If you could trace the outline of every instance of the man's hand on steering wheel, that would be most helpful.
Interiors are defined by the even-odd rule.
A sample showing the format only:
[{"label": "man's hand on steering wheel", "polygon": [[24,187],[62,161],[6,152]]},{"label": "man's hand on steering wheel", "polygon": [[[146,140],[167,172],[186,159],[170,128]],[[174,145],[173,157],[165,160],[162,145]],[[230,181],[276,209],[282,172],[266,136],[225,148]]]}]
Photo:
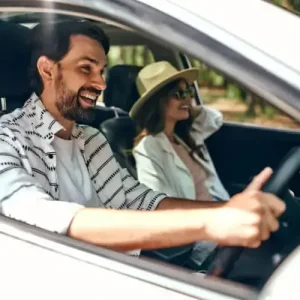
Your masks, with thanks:
[{"label": "man's hand on steering wheel", "polygon": [[271,194],[265,193],[260,191],[264,185],[269,179],[272,174],[272,170],[270,168],[266,168],[261,173],[256,176],[245,190],[239,194],[235,195],[231,200],[216,212],[208,224],[206,229],[207,235],[220,245],[233,246],[241,246],[255,248],[260,246],[261,242],[269,238],[271,233],[275,231],[279,228],[279,223],[277,219],[285,210],[285,203],[275,196]]}]

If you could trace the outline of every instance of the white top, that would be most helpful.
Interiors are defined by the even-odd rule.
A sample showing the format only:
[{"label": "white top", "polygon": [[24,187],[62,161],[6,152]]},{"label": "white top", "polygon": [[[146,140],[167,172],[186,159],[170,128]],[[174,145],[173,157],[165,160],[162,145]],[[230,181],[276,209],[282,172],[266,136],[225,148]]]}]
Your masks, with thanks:
[{"label": "white top", "polygon": [[[152,189],[164,192],[169,196],[196,200],[196,192],[194,179],[190,171],[176,152],[165,134],[162,132],[154,136],[150,135],[143,138],[134,149],[133,154],[136,161],[137,172],[139,181]],[[207,160],[207,162],[195,154],[194,158],[205,171],[207,175],[204,184],[213,198],[227,200],[230,198],[219,177],[209,153],[205,145],[205,140],[219,129],[223,123],[223,118],[221,113],[214,109],[203,105],[194,109],[199,111],[199,115],[195,118],[191,128],[190,134],[193,138],[198,146],[203,145],[203,153]],[[190,151],[187,145],[177,137],[178,142]]]},{"label": "white top", "polygon": [[65,140],[55,136],[53,141],[53,145],[57,155],[57,167],[56,165],[58,181],[60,183],[59,198],[63,201],[81,204],[87,207],[103,207],[94,187],[92,184],[84,159],[76,140],[73,139],[69,140]]}]

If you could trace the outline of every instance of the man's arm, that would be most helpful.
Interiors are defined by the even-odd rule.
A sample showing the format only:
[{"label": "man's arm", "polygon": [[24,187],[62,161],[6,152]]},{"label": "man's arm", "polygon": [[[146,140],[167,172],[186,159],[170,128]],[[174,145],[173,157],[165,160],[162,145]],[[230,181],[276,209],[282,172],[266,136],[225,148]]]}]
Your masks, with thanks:
[{"label": "man's arm", "polygon": [[[62,234],[68,234],[79,239],[85,240],[91,243],[115,249],[132,250],[138,248],[155,248],[170,244],[172,245],[183,244],[190,241],[194,237],[184,238],[183,234],[175,240],[168,240],[173,237],[167,235],[171,232],[182,232],[188,227],[193,227],[182,223],[177,229],[173,226],[179,220],[176,212],[171,212],[168,223],[165,223],[164,212],[153,212],[124,210],[120,211],[116,210],[91,208],[89,209],[75,203],[71,203],[62,201],[54,201],[43,189],[36,179],[29,174],[23,167],[19,153],[9,132],[0,133],[0,178],[1,185],[0,194],[0,213],[4,215],[44,229]],[[132,198],[129,202],[132,206],[136,205],[135,201],[137,194],[129,188],[137,183],[130,180],[127,176],[127,174],[123,174],[123,180],[127,181],[128,188],[127,195],[131,194]],[[152,205],[156,205],[156,201],[149,203],[145,201],[145,205],[141,206],[142,210],[147,210]],[[147,198],[156,193],[149,190],[141,198],[141,203]],[[166,196],[158,195],[157,201]],[[199,230],[199,223],[197,219],[197,230]]]},{"label": "man's arm", "polygon": [[[252,195],[240,195],[238,199],[232,200],[236,202],[237,207],[243,202],[252,202],[252,207],[249,206],[248,210],[225,205],[224,203],[222,207],[195,209],[180,209],[153,211],[110,210],[93,208],[85,208],[77,212],[70,226],[68,234],[72,237],[78,239],[101,246],[116,250],[127,251],[138,249],[155,249],[182,245],[202,240],[209,240],[224,245],[255,247],[259,246],[262,240],[267,239],[272,231],[277,230],[279,225],[276,218],[284,209],[283,203],[274,196],[252,193]],[[276,215],[270,213],[270,207],[272,207],[272,211],[276,211]],[[264,210],[268,208],[268,213]]]},{"label": "man's arm", "polygon": [[167,210],[180,209],[185,210],[204,208],[212,208],[223,207],[225,203],[226,202],[216,202],[209,200],[205,201],[207,200],[197,201],[188,199],[172,198],[168,197],[164,199],[163,199],[158,205],[156,209],[159,210]]},{"label": "man's arm", "polygon": [[123,210],[114,210],[89,208],[85,208],[77,212],[70,226],[68,234],[74,238],[112,249],[122,251],[129,251],[139,249],[154,249],[182,245],[209,238],[205,235],[204,218],[209,216],[209,212],[197,211],[191,210],[187,212],[177,211],[145,211]]},{"label": "man's arm", "polygon": [[[12,139],[6,134],[1,134],[0,139],[0,180],[1,184],[0,195],[0,212],[7,216],[45,229],[63,234],[67,233],[72,237],[105,247],[118,250],[148,249],[181,245],[202,239],[210,240],[229,245],[243,245],[255,246],[273,230],[278,228],[276,217],[281,214],[284,209],[283,203],[273,196],[256,193],[248,194],[242,194],[231,201],[235,205],[216,208],[182,209],[168,209],[161,211],[144,211],[160,203],[159,195],[154,203],[146,203],[151,196],[152,191],[146,191],[142,199],[143,211],[117,210],[90,208],[84,208],[78,204],[59,201],[54,201],[42,188],[38,183],[23,167],[18,153]],[[122,180],[128,180],[127,195],[131,195],[130,202],[134,210],[136,195],[128,186],[133,182],[125,175]],[[250,205],[247,209],[243,209],[244,202]]]},{"label": "man's arm", "polygon": [[[183,200],[164,199],[161,203],[164,208],[157,211],[122,211],[98,209],[81,209],[75,216],[70,226],[68,233],[71,237],[112,249],[124,251],[139,249],[152,249],[170,247],[189,243],[201,240],[209,240],[224,245],[254,247],[259,246],[261,242],[269,237],[270,233],[278,229],[279,225],[277,218],[285,209],[284,203],[272,195],[259,192],[258,190],[268,178],[270,174],[269,170],[265,170],[252,182],[244,192],[233,197],[230,202],[222,204],[216,204],[201,202],[196,205]],[[190,209],[190,205],[199,207]],[[165,208],[168,204],[171,209]]]}]

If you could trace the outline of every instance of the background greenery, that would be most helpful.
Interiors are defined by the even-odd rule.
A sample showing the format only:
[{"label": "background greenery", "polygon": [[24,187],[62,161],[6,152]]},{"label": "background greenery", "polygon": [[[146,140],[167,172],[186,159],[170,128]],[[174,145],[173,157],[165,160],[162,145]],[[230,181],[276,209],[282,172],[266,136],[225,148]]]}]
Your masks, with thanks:
[{"label": "background greenery", "polygon": [[[193,66],[200,68],[201,71],[198,80],[202,100],[205,104],[210,105],[222,111],[225,118],[230,121],[234,121],[252,123],[267,126],[283,128],[292,128],[296,129],[300,128],[299,124],[270,105],[266,104],[264,100],[246,90],[199,60],[189,57]],[[109,66],[120,64],[132,64],[142,66],[155,62],[151,53],[145,46],[125,46],[121,47],[112,47],[109,54]],[[300,0],[272,0],[273,3],[296,13],[300,13]]]}]

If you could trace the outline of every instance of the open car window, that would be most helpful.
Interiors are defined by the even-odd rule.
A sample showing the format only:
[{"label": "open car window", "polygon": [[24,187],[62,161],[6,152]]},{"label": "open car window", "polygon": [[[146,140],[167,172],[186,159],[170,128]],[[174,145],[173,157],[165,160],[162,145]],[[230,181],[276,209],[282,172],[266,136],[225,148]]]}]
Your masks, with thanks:
[{"label": "open car window", "polygon": [[190,57],[189,59],[192,66],[195,67],[200,68],[201,71],[197,82],[199,86],[202,103],[218,110],[222,113],[226,122],[230,122],[253,125],[261,127],[274,128],[292,130],[300,130],[300,123],[287,115],[274,106],[270,105],[265,99],[256,95],[248,89],[240,85],[229,77],[208,66],[200,60]]},{"label": "open car window", "polygon": [[[115,271],[119,274],[115,276],[115,281],[122,280],[122,276],[128,276],[134,280],[142,281],[146,280],[150,286],[155,285],[156,279],[159,286],[163,284],[162,290],[166,291],[181,288],[177,283],[167,276],[174,274],[174,267],[170,266],[168,267],[158,261],[154,264],[146,258],[136,259],[123,254],[105,250],[105,255],[101,248],[90,245],[45,231],[44,230],[1,217],[4,224],[1,239],[6,242],[7,247],[4,253],[8,253],[10,245],[21,248],[24,242],[27,246],[24,253],[28,253],[27,262],[34,260],[35,253],[39,253],[42,257],[47,257],[52,260],[58,261],[56,257],[60,257],[59,261],[65,257],[71,255],[72,259],[65,263],[68,264],[74,259],[82,263],[78,255],[86,255],[84,261],[89,263],[99,269],[109,267],[112,277]],[[122,26],[116,27],[110,24],[99,22],[99,26],[103,27],[107,33],[112,32],[112,56],[110,62],[110,67],[117,66],[121,64],[127,64],[140,67],[146,64],[153,62],[158,57],[167,56],[173,52],[172,60],[176,62],[180,54],[169,50],[162,54],[157,44],[153,44],[146,48],[143,44],[143,40],[135,42],[137,45],[128,45],[124,42],[121,46],[114,40],[118,41],[118,34],[129,33]],[[69,19],[67,14],[59,14],[35,13],[31,14],[25,13],[5,13],[0,14],[1,21],[10,23],[19,24],[30,29],[40,23],[48,20],[53,17],[57,21],[62,21]],[[188,292],[185,285],[191,280],[186,278],[186,274],[191,274],[177,266],[175,277],[182,277],[182,287],[184,291],[180,299],[188,299],[195,296],[200,299],[195,293],[193,286]],[[143,263],[150,267],[154,281],[146,273]],[[196,291],[198,288],[198,280],[191,275],[192,287],[195,283]],[[246,295],[252,295],[256,293],[249,289],[245,292],[241,290],[239,292]],[[135,269],[136,263],[141,268],[141,273],[137,272],[131,268]],[[44,270],[50,270],[52,264],[44,264]],[[51,258],[47,256],[48,251],[57,253]],[[137,53],[136,57],[126,59],[136,51]],[[107,259],[107,264],[100,260],[104,255]],[[18,256],[17,260],[23,261],[23,256]],[[163,278],[168,280],[167,286],[163,282]],[[87,257],[92,253],[93,259],[91,260]],[[218,293],[213,292],[211,297],[215,297]],[[208,295],[212,293],[209,291],[204,293]],[[122,265],[115,264],[118,260]],[[18,107],[8,107],[12,110]],[[123,56],[121,48],[125,50]],[[164,269],[160,275],[160,268]],[[19,242],[13,242],[17,238]],[[64,270],[72,270],[68,268]]]},{"label": "open car window", "polygon": [[[100,12],[96,7],[85,10],[81,12],[77,5],[63,6],[59,9],[53,8],[51,13],[43,13],[43,8],[39,8],[40,1],[33,10],[41,12],[28,13],[29,7],[25,13],[15,12],[1,12],[0,17],[2,21],[16,23],[30,28],[43,20],[49,20],[52,16],[57,21],[74,18],[75,12],[79,19],[88,18],[98,23],[112,38],[112,50],[109,64],[110,68],[123,64],[140,67],[159,60],[168,60],[179,69],[184,68],[184,62],[181,58],[181,53],[188,53],[192,65],[203,67],[201,76],[205,76],[207,70],[206,63],[213,61],[220,62],[219,69],[230,74],[243,85],[250,78],[245,75],[250,69],[252,82],[248,81],[247,91],[253,89],[253,95],[265,95],[269,101],[282,107],[297,119],[299,112],[296,100],[299,95],[299,90],[278,78],[258,64],[254,64],[244,56],[239,55],[209,36],[189,27],[184,26],[171,34],[165,34],[176,25],[180,24],[173,19],[150,10],[149,15],[153,17],[152,21],[147,24],[148,18],[141,20],[134,14],[140,9],[146,7],[137,5],[136,10],[128,8],[133,2],[125,4],[127,10],[122,10],[118,1],[104,1]],[[21,236],[23,243],[34,245],[55,252],[87,262],[114,273],[118,273],[118,280],[122,280],[122,276],[152,285],[162,287],[165,292],[170,291],[180,293],[181,299],[256,299],[258,291],[222,280],[196,278],[189,272],[179,267],[173,267],[157,262],[153,264],[149,258],[135,259],[120,253],[85,244],[68,238],[64,236],[59,236],[3,218],[3,234],[19,240]],[[228,97],[235,107],[243,102],[242,97],[243,90],[213,70],[208,70],[209,76],[213,83],[209,83],[215,90],[215,85],[222,88],[222,93],[210,94],[205,90],[203,78],[199,78],[201,98],[205,104],[212,104],[222,112],[221,98]],[[120,9],[118,17],[111,13],[109,3]],[[161,33],[154,26],[160,23],[162,15],[165,23],[160,27]],[[236,119],[230,119],[230,111],[226,116],[226,110],[222,110],[228,121],[240,121]],[[255,105],[254,112],[261,111],[261,106]],[[116,136],[118,144],[125,135]],[[240,177],[247,182],[249,173]],[[225,139],[222,145],[227,147],[230,143]],[[235,188],[241,188],[234,180],[230,183],[235,184]],[[274,114],[268,106],[267,114]],[[291,128],[298,125],[291,120]],[[255,73],[260,75],[259,85]],[[248,110],[243,104],[243,113]],[[94,127],[99,128],[100,123],[96,123]],[[125,42],[132,39],[133,44]],[[210,55],[206,57],[208,48]],[[236,166],[230,166],[231,171]],[[284,95],[288,94],[287,101]],[[236,63],[231,65],[231,60]],[[128,117],[126,110],[124,115]],[[20,243],[14,243],[19,247]],[[194,59],[195,54],[199,56]],[[224,88],[226,80],[226,91]],[[125,93],[121,88],[120,92]]]}]

